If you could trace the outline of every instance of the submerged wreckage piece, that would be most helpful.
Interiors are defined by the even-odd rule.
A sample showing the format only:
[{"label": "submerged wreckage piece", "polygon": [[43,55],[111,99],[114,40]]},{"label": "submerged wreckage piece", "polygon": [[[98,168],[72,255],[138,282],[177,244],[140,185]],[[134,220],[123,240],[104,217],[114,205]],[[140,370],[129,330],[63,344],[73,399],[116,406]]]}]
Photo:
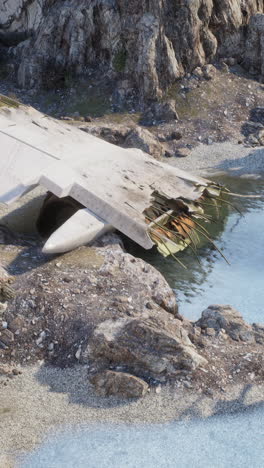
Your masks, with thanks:
[{"label": "submerged wreckage piece", "polygon": [[59,198],[70,197],[79,203],[80,207],[46,242],[44,251],[48,253],[64,252],[91,241],[111,229],[115,228],[146,249],[151,249],[155,243],[162,255],[174,254],[190,245],[192,249],[196,244],[197,233],[207,238],[207,232],[198,220],[210,222],[210,217],[204,214],[203,205],[213,205],[223,188],[203,178],[185,172],[153,159],[141,150],[133,149],[124,149],[108,143],[71,126],[44,115],[32,108],[20,105],[9,106],[4,99],[0,111],[0,142],[1,146],[0,169],[0,203],[11,203],[25,193],[40,185]]}]

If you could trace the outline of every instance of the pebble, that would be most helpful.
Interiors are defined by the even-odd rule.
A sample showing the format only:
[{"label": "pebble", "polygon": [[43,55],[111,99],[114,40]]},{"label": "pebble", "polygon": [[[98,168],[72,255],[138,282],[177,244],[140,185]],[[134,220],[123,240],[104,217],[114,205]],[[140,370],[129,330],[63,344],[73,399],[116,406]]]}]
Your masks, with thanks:
[{"label": "pebble", "polygon": [[79,345],[77,352],[75,354],[76,359],[79,360],[81,356],[81,345]]},{"label": "pebble", "polygon": [[0,314],[1,314],[6,310],[7,306],[7,304],[5,303],[0,302]]},{"label": "pebble", "polygon": [[191,389],[192,388],[192,384],[190,382],[186,381],[183,382],[185,387],[189,389]]},{"label": "pebble", "polygon": [[43,347],[42,343],[45,338],[46,338],[46,333],[47,332],[43,331],[39,334],[39,338],[36,341],[37,346],[42,347]]},{"label": "pebble", "polygon": [[0,333],[0,339],[5,345],[9,345],[10,343],[14,341],[14,335],[11,331],[7,329],[3,329]]}]

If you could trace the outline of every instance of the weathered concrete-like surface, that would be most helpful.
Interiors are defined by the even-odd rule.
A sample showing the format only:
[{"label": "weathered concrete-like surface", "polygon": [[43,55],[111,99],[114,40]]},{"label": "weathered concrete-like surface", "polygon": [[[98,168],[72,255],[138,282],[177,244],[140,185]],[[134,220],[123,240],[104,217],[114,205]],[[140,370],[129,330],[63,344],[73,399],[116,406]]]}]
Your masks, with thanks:
[{"label": "weathered concrete-like surface", "polygon": [[[97,216],[91,229],[102,231],[102,223],[113,226],[147,249],[152,247],[153,243],[149,236],[144,211],[152,205],[154,192],[165,195],[167,199],[183,198],[189,200],[197,200],[210,182],[197,176],[193,176],[175,168],[152,159],[145,153],[139,150],[120,148],[44,115],[33,109],[20,106],[18,108],[2,107],[0,113],[0,144],[4,151],[0,161],[0,203],[10,203],[35,187],[40,185],[59,197],[71,196],[87,208],[87,224],[91,225],[91,215]],[[74,247],[84,242],[82,230],[80,243],[74,241]],[[75,236],[79,235],[79,223]],[[90,234],[86,240],[92,240]]]}]

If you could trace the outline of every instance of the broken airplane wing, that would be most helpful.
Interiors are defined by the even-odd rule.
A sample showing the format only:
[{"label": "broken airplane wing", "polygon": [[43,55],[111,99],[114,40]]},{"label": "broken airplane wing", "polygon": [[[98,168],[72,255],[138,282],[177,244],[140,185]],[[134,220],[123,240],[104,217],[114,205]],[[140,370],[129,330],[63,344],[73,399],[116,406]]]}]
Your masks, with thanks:
[{"label": "broken airplane wing", "polygon": [[39,184],[59,198],[69,196],[78,201],[84,208],[76,213],[49,238],[44,248],[45,252],[63,252],[84,244],[113,228],[117,229],[146,249],[150,249],[155,243],[164,255],[181,250],[191,243],[192,232],[197,226],[195,219],[203,217],[202,199],[209,197],[214,199],[221,192],[221,188],[207,180],[190,174],[153,159],[145,153],[136,149],[124,149],[111,144],[64,123],[49,117],[31,108],[20,105],[15,107],[1,106],[0,111],[0,142],[1,146],[0,167],[0,202],[9,204]]}]

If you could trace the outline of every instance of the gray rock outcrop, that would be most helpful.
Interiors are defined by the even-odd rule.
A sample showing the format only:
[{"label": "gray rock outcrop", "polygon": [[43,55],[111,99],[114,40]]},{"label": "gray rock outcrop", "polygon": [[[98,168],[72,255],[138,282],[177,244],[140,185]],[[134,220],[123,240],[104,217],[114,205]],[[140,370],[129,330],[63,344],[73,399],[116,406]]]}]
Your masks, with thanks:
[{"label": "gray rock outcrop", "polygon": [[157,308],[144,313],[140,318],[122,318],[118,320],[107,320],[99,324],[89,342],[87,353],[90,360],[94,361],[98,364],[101,360],[103,366],[113,365],[127,369],[139,376],[142,375],[148,378],[160,381],[165,381],[169,378],[174,378],[181,370],[190,371],[194,370],[199,366],[206,365],[206,359],[199,355],[195,348],[188,337],[187,332],[183,329],[181,321],[172,318],[167,312]]},{"label": "gray rock outcrop", "polygon": [[84,125],[78,126],[81,130],[103,139],[113,144],[127,148],[137,148],[153,156],[154,158],[159,159],[164,155],[165,149],[157,137],[152,133],[146,129],[136,126],[130,127],[120,124],[111,124],[105,125]]},{"label": "gray rock outcrop", "polygon": [[263,81],[264,77],[264,14],[257,14],[252,16],[249,23],[244,61],[244,66],[254,75],[260,75]]},{"label": "gray rock outcrop", "polygon": [[142,124],[148,126],[156,125],[157,123],[174,121],[179,119],[176,109],[175,102],[174,100],[170,100],[166,102],[154,102],[151,106],[147,108],[143,114],[141,121]]},{"label": "gray rock outcrop", "polygon": [[164,155],[165,151],[162,145],[154,135],[149,130],[143,129],[138,126],[129,133],[124,143],[124,147],[131,148],[137,148],[153,156],[157,159],[160,159]]},{"label": "gray rock outcrop", "polygon": [[246,323],[240,313],[234,308],[229,305],[212,305],[202,312],[202,316],[196,323],[197,326],[204,330],[214,330],[219,333],[224,330],[229,337],[235,341],[252,342],[257,342],[261,343],[264,342],[264,330],[262,325],[253,324],[252,326]]},{"label": "gray rock outcrop", "polygon": [[117,82],[126,80],[139,91],[140,100],[156,99],[160,97],[169,85],[186,73],[204,65],[219,57],[234,57],[241,60],[244,53],[247,34],[247,26],[250,21],[251,39],[247,46],[248,56],[252,54],[259,63],[257,48],[252,52],[257,42],[259,47],[258,32],[262,22],[260,13],[264,12],[264,0],[201,0],[189,1],[155,0],[150,1],[140,0],[82,0],[78,1],[48,0],[19,0],[19,6],[15,0],[8,0],[0,9],[2,27],[11,30],[22,30],[33,28],[36,34],[30,43],[20,46],[16,53],[19,62],[18,79],[21,86],[30,88],[43,85],[52,72],[59,75],[61,79],[69,73],[80,74],[95,68]]}]

